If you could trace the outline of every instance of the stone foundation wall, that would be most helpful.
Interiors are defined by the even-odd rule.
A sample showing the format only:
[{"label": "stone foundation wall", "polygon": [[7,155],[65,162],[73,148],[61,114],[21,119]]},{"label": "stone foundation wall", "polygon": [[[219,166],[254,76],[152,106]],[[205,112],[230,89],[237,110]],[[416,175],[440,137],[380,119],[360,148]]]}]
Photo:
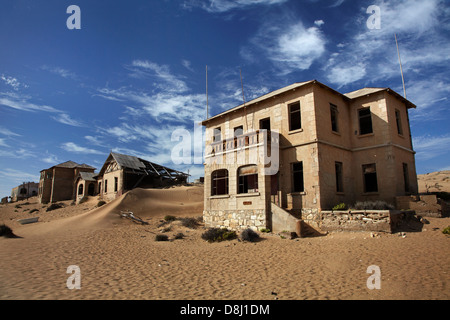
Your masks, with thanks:
[{"label": "stone foundation wall", "polygon": [[414,211],[379,210],[337,211],[324,211],[318,212],[311,208],[311,212],[303,215],[303,221],[312,227],[317,228],[323,231],[375,231],[394,232],[401,225],[412,216],[414,215]]},{"label": "stone foundation wall", "polygon": [[203,218],[206,227],[226,228],[233,230],[243,230],[249,228],[258,231],[264,228],[267,228],[266,215],[266,211],[262,209],[254,209],[250,210],[219,210],[203,211]]}]

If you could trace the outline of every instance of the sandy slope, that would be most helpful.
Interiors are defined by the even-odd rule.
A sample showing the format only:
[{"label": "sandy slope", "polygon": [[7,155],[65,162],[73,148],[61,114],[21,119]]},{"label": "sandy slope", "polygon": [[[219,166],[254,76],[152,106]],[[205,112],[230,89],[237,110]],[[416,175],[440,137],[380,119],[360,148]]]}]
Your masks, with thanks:
[{"label": "sandy slope", "polygon": [[437,171],[439,172],[434,172],[426,174],[418,175],[419,192],[434,192],[450,192],[450,171]]},{"label": "sandy slope", "polygon": [[[203,189],[199,187],[179,187],[163,190],[136,190],[100,208],[90,211],[98,201],[93,200],[79,206],[68,206],[51,214],[40,213],[44,222],[23,226],[14,224],[13,230],[21,239],[0,239],[0,299],[270,299],[450,299],[450,256],[450,238],[440,232],[450,224],[450,218],[430,218],[430,222],[421,233],[407,233],[405,238],[395,234],[382,234],[372,238],[369,233],[332,233],[323,237],[289,240],[270,234],[262,234],[263,240],[257,243],[249,243],[236,240],[211,244],[200,239],[204,228],[192,229],[184,227],[177,221],[161,226],[162,217],[169,214],[181,217],[201,217],[203,206]],[[81,290],[70,290],[66,287],[67,269],[71,265],[78,265],[81,271]],[[369,265],[378,265],[381,270],[381,290],[369,290],[365,284],[369,276],[366,272]],[[149,222],[149,225],[139,225],[121,218],[116,213],[127,209]],[[21,214],[8,206],[0,206],[0,222],[14,223],[11,216]],[[161,233],[165,227],[171,242],[155,242],[155,235]],[[181,232],[185,235],[184,239],[174,240],[174,235]]]}]

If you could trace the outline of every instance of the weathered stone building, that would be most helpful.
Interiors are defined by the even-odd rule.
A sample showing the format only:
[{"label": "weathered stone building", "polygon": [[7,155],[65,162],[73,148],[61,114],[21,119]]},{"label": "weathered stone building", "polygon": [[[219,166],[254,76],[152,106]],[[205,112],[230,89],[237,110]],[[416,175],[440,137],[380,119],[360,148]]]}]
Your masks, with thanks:
[{"label": "weathered stone building", "polygon": [[40,174],[39,190],[38,194],[40,203],[51,203],[66,200],[74,200],[76,196],[76,179],[80,172],[88,172],[93,173],[96,169],[86,164],[79,164],[72,161],[68,161],[63,163],[62,163],[41,171]]},{"label": "weathered stone building", "polygon": [[205,120],[202,124],[206,127],[204,218],[206,225],[233,228],[269,228],[275,231],[286,226],[292,217],[303,218],[309,214],[319,213],[341,203],[353,204],[357,201],[380,200],[393,204],[396,196],[415,194],[418,190],[414,154],[411,140],[408,110],[416,106],[389,88],[366,88],[343,95],[316,80],[291,85],[265,95]]},{"label": "weathered stone building", "polygon": [[132,156],[111,152],[100,171],[97,177],[98,192],[102,198],[110,200],[114,199],[129,190],[139,187],[159,187],[182,183],[186,183],[188,175],[182,172],[165,167],[149,161]]},{"label": "weathered stone building", "polygon": [[30,197],[37,196],[38,194],[39,184],[34,182],[26,182],[12,189],[11,194],[11,201],[17,201],[29,198]]}]

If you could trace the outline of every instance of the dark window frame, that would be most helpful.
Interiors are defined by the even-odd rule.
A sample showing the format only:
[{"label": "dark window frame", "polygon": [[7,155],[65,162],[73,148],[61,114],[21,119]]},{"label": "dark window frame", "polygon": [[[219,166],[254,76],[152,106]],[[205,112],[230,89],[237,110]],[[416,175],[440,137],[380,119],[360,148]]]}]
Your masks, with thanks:
[{"label": "dark window frame", "polygon": [[338,116],[339,112],[338,111],[338,107],[335,105],[330,103],[330,108],[331,124],[331,128],[333,132],[339,133],[339,127]]},{"label": "dark window frame", "polygon": [[397,128],[397,132],[399,135],[403,135],[403,129],[401,121],[401,115],[400,110],[396,109],[395,110],[395,115]]},{"label": "dark window frame", "polygon": [[229,193],[229,174],[227,169],[220,169],[212,172],[211,177],[211,196],[224,195],[228,195]]},{"label": "dark window frame", "polygon": [[[302,129],[302,128],[301,105],[299,100],[297,102],[289,104],[288,107],[289,130],[290,131],[298,130]],[[295,110],[292,109],[296,108],[295,109]],[[296,123],[293,122],[298,122]]]},{"label": "dark window frame", "polygon": [[[237,187],[238,194],[243,194],[259,192],[258,178],[258,169],[256,165],[248,165],[240,167],[239,167],[237,171],[237,175],[238,189]],[[241,169],[246,168],[250,168],[248,167],[253,167],[256,169],[256,173],[252,174],[242,174],[240,173]]]},{"label": "dark window frame", "polygon": [[[369,106],[365,108],[362,108],[358,109],[359,130],[359,135],[373,134],[373,130],[372,113]],[[366,114],[362,114],[363,111]]]},{"label": "dark window frame", "polygon": [[341,193],[345,192],[344,191],[343,172],[343,163],[341,162],[336,161],[335,164],[335,168],[336,186],[336,192]]},{"label": "dark window frame", "polygon": [[292,188],[292,192],[305,192],[304,178],[303,161],[301,161],[297,162],[291,163]]},{"label": "dark window frame", "polygon": [[378,184],[377,171],[376,167],[376,163],[369,163],[371,164],[366,164],[362,165],[363,180],[364,186],[364,193],[377,193],[379,189]]}]

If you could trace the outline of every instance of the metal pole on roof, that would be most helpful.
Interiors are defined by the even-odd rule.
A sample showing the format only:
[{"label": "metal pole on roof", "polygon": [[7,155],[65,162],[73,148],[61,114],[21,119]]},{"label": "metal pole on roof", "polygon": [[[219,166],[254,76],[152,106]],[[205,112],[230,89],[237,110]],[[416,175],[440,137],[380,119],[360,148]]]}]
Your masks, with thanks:
[{"label": "metal pole on roof", "polygon": [[206,64],[206,108],[207,106],[206,113],[206,119],[210,118],[209,117],[209,111],[208,94],[208,68]]},{"label": "metal pole on roof", "polygon": [[244,108],[245,122],[245,132],[249,131],[248,130],[247,116],[246,107],[245,97],[244,92],[243,85],[242,72],[240,68],[241,89],[242,90],[243,104]]},{"label": "metal pole on roof", "polygon": [[403,73],[401,60],[399,50],[398,43],[397,39],[396,34],[394,34],[396,43],[397,50],[398,56],[400,67],[400,68],[402,79],[404,93],[404,97],[406,100],[406,93],[404,77]]}]

